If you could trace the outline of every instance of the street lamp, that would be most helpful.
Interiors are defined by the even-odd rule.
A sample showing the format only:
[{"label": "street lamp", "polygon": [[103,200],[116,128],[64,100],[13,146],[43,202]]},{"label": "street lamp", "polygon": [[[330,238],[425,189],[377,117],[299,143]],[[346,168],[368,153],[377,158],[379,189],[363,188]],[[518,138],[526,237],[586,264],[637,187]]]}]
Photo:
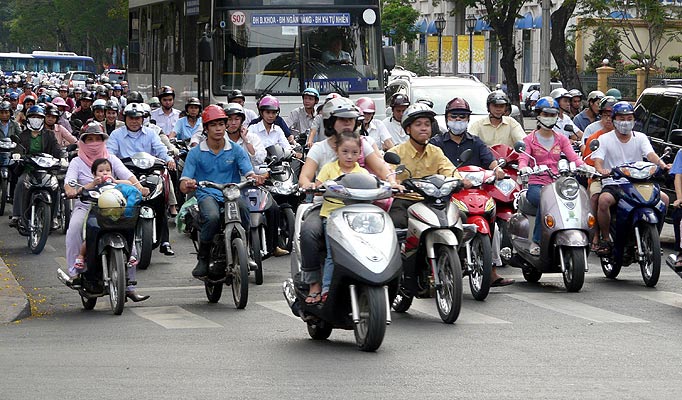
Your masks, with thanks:
[{"label": "street lamp", "polygon": [[442,75],[441,69],[442,63],[442,33],[445,29],[446,21],[443,14],[440,13],[434,23],[438,34],[438,76]]},{"label": "street lamp", "polygon": [[469,74],[473,75],[473,34],[476,26],[477,20],[473,14],[469,14],[465,19],[466,27],[469,33]]}]

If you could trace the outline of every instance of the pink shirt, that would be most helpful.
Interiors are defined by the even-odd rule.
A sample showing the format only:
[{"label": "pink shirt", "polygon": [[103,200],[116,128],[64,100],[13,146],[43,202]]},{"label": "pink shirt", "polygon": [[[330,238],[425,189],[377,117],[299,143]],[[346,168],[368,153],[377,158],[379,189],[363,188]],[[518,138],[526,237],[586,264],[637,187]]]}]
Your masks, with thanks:
[{"label": "pink shirt", "polygon": [[76,143],[77,139],[65,128],[62,125],[56,124],[53,128],[57,142],[60,147],[64,147],[70,144]]},{"label": "pink shirt", "polygon": [[[576,166],[583,165],[583,160],[576,154],[571,145],[568,137],[554,132],[554,145],[548,150],[539,143],[536,137],[537,130],[527,135],[523,140],[526,145],[526,152],[536,159],[538,165],[546,165],[554,174],[558,173],[558,162],[561,158],[561,153],[565,154],[569,162],[575,162]],[[540,184],[544,185],[552,183],[553,179],[547,174],[531,175],[529,179],[529,184]],[[521,153],[519,159],[518,169],[528,166],[534,167],[533,161],[526,154]]]}]

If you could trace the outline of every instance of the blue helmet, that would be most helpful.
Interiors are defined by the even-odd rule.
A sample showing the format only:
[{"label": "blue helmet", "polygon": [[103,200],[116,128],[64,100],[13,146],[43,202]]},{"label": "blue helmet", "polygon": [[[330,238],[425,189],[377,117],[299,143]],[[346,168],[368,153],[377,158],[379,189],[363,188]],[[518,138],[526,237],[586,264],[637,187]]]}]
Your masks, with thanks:
[{"label": "blue helmet", "polygon": [[11,94],[10,92],[9,98],[12,100],[18,100],[19,96],[20,95],[16,92],[12,92]]},{"label": "blue helmet", "polygon": [[632,105],[628,102],[626,101],[620,101],[615,104],[614,104],[612,109],[611,116],[613,119],[617,115],[630,115],[634,114],[634,109]]},{"label": "blue helmet", "polygon": [[320,95],[317,89],[311,87],[307,87],[302,93],[302,97],[306,95],[314,97],[319,100]]},{"label": "blue helmet", "polygon": [[559,110],[559,106],[556,100],[550,96],[546,96],[541,98],[536,102],[534,110],[537,114],[544,112],[554,114],[558,114]]},{"label": "blue helmet", "polygon": [[122,86],[119,84],[114,84],[113,86],[113,90],[117,90],[122,91]]},{"label": "blue helmet", "polygon": [[35,106],[30,107],[26,113],[27,118],[28,117],[33,116],[39,116],[44,118],[45,116],[44,110],[41,106],[37,105],[33,105]]}]

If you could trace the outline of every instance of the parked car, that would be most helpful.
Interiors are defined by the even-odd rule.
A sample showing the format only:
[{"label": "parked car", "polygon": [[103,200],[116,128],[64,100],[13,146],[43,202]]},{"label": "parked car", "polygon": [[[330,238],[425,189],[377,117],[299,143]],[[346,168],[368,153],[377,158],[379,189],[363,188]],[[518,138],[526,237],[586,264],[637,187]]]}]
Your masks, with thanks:
[{"label": "parked car", "polygon": [[126,77],[126,70],[118,69],[107,69],[102,73],[101,77],[107,77],[112,85],[127,80]]},{"label": "parked car", "polygon": [[68,71],[64,76],[63,83],[67,85],[71,89],[78,87],[85,88],[86,86],[86,80],[89,78],[96,79],[96,75],[92,72],[88,71]]},{"label": "parked car", "polygon": [[[682,148],[682,84],[646,88],[641,94],[635,105],[635,114],[636,124],[634,129],[647,135],[656,153],[662,155],[667,147],[672,147],[672,157],[676,155],[678,150]],[[670,196],[670,204],[676,199],[672,177],[667,175],[665,185],[661,185],[662,190]],[[669,163],[673,160],[665,160]]]},{"label": "parked car", "polygon": [[[530,94],[535,90],[540,91],[541,84],[538,82],[532,82],[530,83],[521,83],[521,89],[519,95],[520,107],[521,111],[524,116],[530,116],[533,110],[526,110],[526,102]],[[559,88],[563,87],[561,82],[550,82],[550,91]],[[540,97],[543,95],[549,95],[549,93],[545,94],[541,94]]]}]

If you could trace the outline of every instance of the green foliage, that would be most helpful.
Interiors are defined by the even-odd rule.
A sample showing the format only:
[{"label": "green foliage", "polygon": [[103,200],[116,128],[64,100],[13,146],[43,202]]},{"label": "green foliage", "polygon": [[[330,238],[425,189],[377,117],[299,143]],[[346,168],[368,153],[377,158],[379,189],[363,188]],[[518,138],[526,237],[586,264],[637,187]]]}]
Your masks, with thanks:
[{"label": "green foliage", "polygon": [[589,48],[586,56],[587,66],[586,70],[589,72],[594,72],[597,68],[602,66],[603,59],[608,59],[611,65],[612,64],[621,59],[620,44],[619,36],[617,32],[603,25],[599,25],[594,31],[594,39]]},{"label": "green foliage", "polygon": [[677,67],[666,67],[665,72],[668,73],[677,73],[681,72],[679,68]]},{"label": "green foliage", "polygon": [[428,61],[426,57],[422,57],[418,52],[408,52],[398,58],[398,64],[406,69],[415,73],[419,76],[427,76],[430,72],[428,68]]},{"label": "green foliage", "polygon": [[384,0],[382,3],[382,33],[393,40],[394,44],[411,41],[417,39],[417,32],[414,25],[419,15],[418,11],[411,7],[409,0]]}]

